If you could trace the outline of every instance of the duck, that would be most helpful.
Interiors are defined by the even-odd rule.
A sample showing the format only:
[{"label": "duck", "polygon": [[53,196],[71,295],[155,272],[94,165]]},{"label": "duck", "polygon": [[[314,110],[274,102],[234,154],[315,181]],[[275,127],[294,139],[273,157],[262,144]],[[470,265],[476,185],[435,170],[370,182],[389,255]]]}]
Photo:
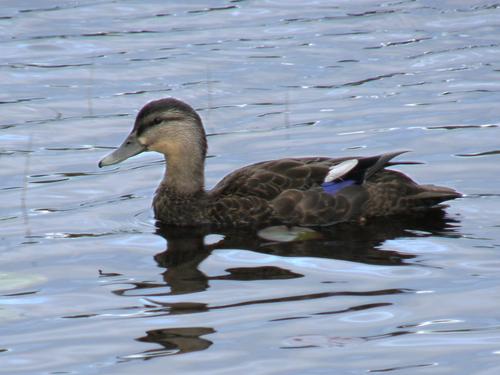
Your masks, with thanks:
[{"label": "duck", "polygon": [[189,104],[174,98],[164,98],[147,103],[138,113],[132,130],[119,147],[99,161],[98,167],[113,165],[146,151],[154,151],[164,155],[166,162],[165,174],[154,195],[153,206],[155,217],[162,225],[181,227],[209,226],[219,228],[255,228],[276,225],[312,227],[328,226],[346,222],[365,222],[371,218],[404,215],[415,215],[440,206],[442,202],[461,197],[460,193],[451,188],[439,186],[418,184],[403,173],[388,167],[400,164],[415,164],[410,162],[396,162],[391,160],[407,151],[390,152],[374,156],[346,157],[293,157],[259,162],[238,169],[228,174],[210,190],[206,190],[204,174],[207,151],[207,140],[201,117]]}]

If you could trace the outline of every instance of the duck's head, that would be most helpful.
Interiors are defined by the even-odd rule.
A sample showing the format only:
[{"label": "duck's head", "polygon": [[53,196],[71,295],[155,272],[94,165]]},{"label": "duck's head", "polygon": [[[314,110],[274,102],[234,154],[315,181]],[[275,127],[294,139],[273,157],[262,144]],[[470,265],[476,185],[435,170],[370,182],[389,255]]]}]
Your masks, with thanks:
[{"label": "duck's head", "polygon": [[190,159],[198,159],[203,163],[206,153],[207,146],[205,134],[201,119],[194,109],[182,101],[172,98],[167,98],[149,102],[139,112],[136,118],[134,126],[131,132],[121,145],[114,151],[102,159],[99,163],[99,167],[111,165],[121,162],[144,151],[154,151],[164,154],[168,160],[185,160],[188,165]]}]

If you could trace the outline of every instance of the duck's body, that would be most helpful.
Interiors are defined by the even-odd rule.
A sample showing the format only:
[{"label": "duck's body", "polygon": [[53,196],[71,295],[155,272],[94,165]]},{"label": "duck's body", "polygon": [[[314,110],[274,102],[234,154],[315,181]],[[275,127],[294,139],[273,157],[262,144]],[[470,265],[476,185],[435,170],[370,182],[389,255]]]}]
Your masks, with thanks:
[{"label": "duck's body", "polygon": [[403,152],[384,154],[372,157],[351,157],[334,159],[326,157],[284,159],[262,162],[244,167],[229,174],[210,191],[204,190],[204,163],[206,152],[206,139],[201,120],[194,110],[185,103],[170,98],[151,102],[139,112],[133,131],[119,148],[100,162],[100,166],[114,164],[143,151],[150,150],[164,153],[167,163],[166,174],[156,193],[153,203],[156,218],[165,224],[183,226],[211,225],[217,227],[259,227],[276,224],[311,226],[331,225],[339,222],[364,220],[371,217],[422,212],[446,200],[457,198],[461,195],[452,189],[430,185],[419,185],[403,174],[385,168],[396,163],[389,161]]}]

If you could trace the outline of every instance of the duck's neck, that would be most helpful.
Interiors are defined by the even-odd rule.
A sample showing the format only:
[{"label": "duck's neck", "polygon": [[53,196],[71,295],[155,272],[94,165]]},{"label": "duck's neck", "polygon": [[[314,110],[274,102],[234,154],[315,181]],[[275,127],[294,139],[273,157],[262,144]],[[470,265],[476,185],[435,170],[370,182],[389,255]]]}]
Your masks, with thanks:
[{"label": "duck's neck", "polygon": [[177,195],[194,195],[204,191],[204,168],[205,156],[202,151],[194,147],[190,150],[180,148],[169,153],[169,157],[165,157],[167,165],[162,185],[171,192]]}]

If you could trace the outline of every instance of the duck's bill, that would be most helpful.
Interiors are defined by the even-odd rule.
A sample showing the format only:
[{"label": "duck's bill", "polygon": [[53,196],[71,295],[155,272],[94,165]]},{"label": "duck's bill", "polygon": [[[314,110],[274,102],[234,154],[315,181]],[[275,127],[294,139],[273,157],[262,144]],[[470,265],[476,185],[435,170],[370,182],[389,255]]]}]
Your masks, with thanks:
[{"label": "duck's bill", "polygon": [[116,150],[109,154],[100,161],[98,165],[100,167],[107,166],[119,163],[146,150],[145,146],[141,145],[138,140],[135,134],[130,134],[120,146]]}]

